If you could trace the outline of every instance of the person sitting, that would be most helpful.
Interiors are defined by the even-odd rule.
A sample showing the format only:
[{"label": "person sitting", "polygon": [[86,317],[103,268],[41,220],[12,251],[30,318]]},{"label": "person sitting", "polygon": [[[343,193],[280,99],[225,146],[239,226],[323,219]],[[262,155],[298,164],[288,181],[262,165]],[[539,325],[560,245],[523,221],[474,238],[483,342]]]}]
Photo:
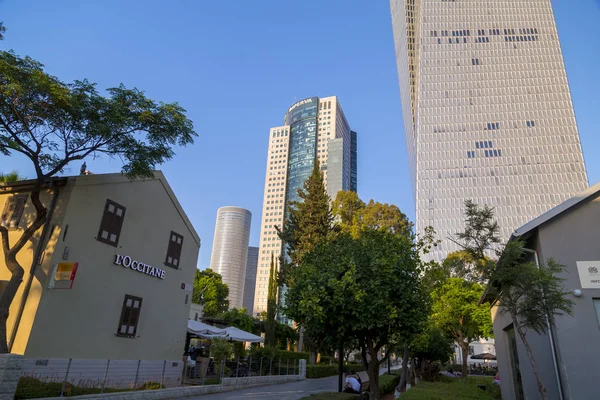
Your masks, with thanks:
[{"label": "person sitting", "polygon": [[361,385],[359,381],[361,379],[353,372],[355,371],[350,371],[350,373],[346,375],[345,382],[344,393],[351,393],[360,394],[360,391]]},{"label": "person sitting", "polygon": [[499,372],[497,372],[494,377],[492,384],[495,384],[500,385],[500,379]]}]

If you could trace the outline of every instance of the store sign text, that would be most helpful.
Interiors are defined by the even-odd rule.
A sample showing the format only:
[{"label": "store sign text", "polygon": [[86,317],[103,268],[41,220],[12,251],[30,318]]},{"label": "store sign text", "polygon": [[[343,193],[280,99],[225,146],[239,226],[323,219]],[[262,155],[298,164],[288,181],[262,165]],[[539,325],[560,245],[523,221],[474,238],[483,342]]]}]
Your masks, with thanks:
[{"label": "store sign text", "polygon": [[131,260],[133,259],[129,256],[115,255],[114,265],[121,265],[126,268],[130,268],[133,270],[155,277],[162,279],[165,279],[166,272],[164,270],[157,268],[151,266],[136,260]]}]

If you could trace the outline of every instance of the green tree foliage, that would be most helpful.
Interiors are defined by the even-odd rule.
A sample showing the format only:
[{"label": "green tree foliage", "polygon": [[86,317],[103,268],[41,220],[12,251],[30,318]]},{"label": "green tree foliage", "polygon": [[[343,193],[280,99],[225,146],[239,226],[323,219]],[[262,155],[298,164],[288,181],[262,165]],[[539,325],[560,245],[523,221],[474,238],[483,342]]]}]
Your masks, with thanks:
[{"label": "green tree foliage", "polygon": [[467,376],[467,363],[469,344],[480,337],[490,337],[492,333],[492,323],[489,311],[489,304],[477,304],[485,288],[475,282],[470,282],[460,278],[451,278],[433,292],[432,296],[433,304],[432,309],[433,313],[432,318],[436,325],[460,346],[463,360],[462,371],[463,375]]},{"label": "green tree foliage", "polygon": [[229,326],[233,326],[248,332],[255,334],[259,333],[258,325],[256,320],[250,316],[245,308],[238,309],[234,308],[218,315],[217,318],[223,321]]},{"label": "green tree foliage", "polygon": [[276,341],[276,324],[277,298],[278,290],[277,269],[275,263],[274,255],[271,253],[271,259],[268,289],[267,306],[267,310],[265,318],[265,346],[274,346]]},{"label": "green tree foliage", "polygon": [[[288,291],[286,299],[286,313],[296,321],[302,323],[310,337],[356,338],[361,346],[370,381],[371,398],[378,398],[379,364],[385,360],[377,360],[377,352],[401,333],[408,336],[418,333],[422,328],[428,313],[428,297],[419,280],[419,254],[411,237],[376,230],[364,230],[358,239],[346,234],[342,234],[328,242],[322,244],[304,257],[301,268],[292,270],[294,284]],[[367,362],[367,353],[371,361]]]},{"label": "green tree foliage", "polygon": [[209,269],[203,270],[196,270],[194,281],[194,289],[192,298],[192,302],[203,305],[203,315],[211,317],[216,316],[227,311],[229,307],[229,302],[228,297],[229,293],[229,289],[227,285],[223,283],[221,275]]},{"label": "green tree foliage", "polygon": [[288,350],[288,344],[291,349],[298,340],[298,334],[297,330],[286,324],[279,323],[278,321],[275,321],[275,335],[276,347],[283,350]]},{"label": "green tree foliage", "polygon": [[456,263],[462,263],[463,270],[457,269],[457,273],[467,278],[467,279],[481,283],[486,283],[495,267],[495,260],[490,256],[494,254],[497,256],[502,252],[502,246],[499,234],[500,230],[498,223],[493,219],[494,213],[493,207],[485,206],[479,206],[470,200],[465,200],[465,230],[456,234],[457,240],[452,240],[464,250],[448,255],[452,257],[450,262],[454,263],[457,268],[461,265]]},{"label": "green tree foliage", "polygon": [[9,309],[23,279],[24,270],[17,260],[17,255],[47,220],[47,210],[40,200],[40,191],[49,179],[63,172],[72,162],[95,156],[117,157],[123,161],[122,172],[131,178],[152,176],[156,167],[174,156],[174,146],[191,144],[195,135],[191,121],[186,117],[184,109],[176,103],[158,103],[146,97],[142,91],[135,89],[128,89],[122,85],[107,89],[106,96],[99,94],[95,85],[85,80],[65,83],[44,71],[42,64],[29,57],[20,57],[12,52],[0,51],[0,154],[7,156],[18,155],[29,160],[35,173],[30,199],[35,209],[35,217],[22,232],[19,238],[9,243],[7,228],[0,227],[5,264],[11,273],[11,278],[0,297],[0,353],[7,353],[6,324],[9,314]]},{"label": "green tree foliage", "polygon": [[487,258],[482,269],[484,276],[490,280],[487,298],[495,298],[500,306],[499,313],[510,316],[515,330],[523,343],[537,382],[537,387],[542,399],[547,399],[547,392],[541,378],[535,358],[527,337],[528,332],[532,331],[541,334],[547,334],[549,327],[554,327],[556,316],[571,315],[573,303],[568,297],[570,292],[564,291],[562,275],[565,271],[565,266],[552,259],[548,260],[547,264],[536,265],[535,260],[531,260],[531,255],[524,250],[524,243],[520,240],[513,240],[504,246],[500,246],[499,230],[493,210],[488,207],[481,207],[467,200],[466,205],[467,220],[465,230],[459,237],[463,240],[462,247],[476,259],[484,259],[487,249],[494,247],[498,259]]},{"label": "green tree foliage", "polygon": [[[413,338],[409,346],[410,354],[416,362],[416,370],[421,379],[425,378],[422,373],[428,370],[428,366],[432,363],[437,362],[444,362],[448,360],[453,353],[453,340],[442,330],[433,323],[433,321],[429,321],[426,329]],[[429,375],[429,379],[433,378]]]},{"label": "green tree foliage", "polygon": [[4,33],[6,30],[5,25],[4,27],[3,22],[0,22],[0,40],[3,40],[4,38]]},{"label": "green tree foliage", "polygon": [[290,285],[289,274],[289,269],[301,264],[304,256],[308,254],[318,245],[328,239],[332,232],[333,217],[330,206],[330,199],[327,194],[321,171],[317,162],[315,162],[312,173],[304,183],[302,189],[298,190],[298,195],[302,201],[294,201],[289,203],[286,219],[282,228],[277,227],[278,235],[284,244],[286,251],[287,259],[283,253],[280,259],[280,274],[281,282]]},{"label": "green tree foliage", "polygon": [[26,178],[22,176],[16,171],[12,171],[8,173],[0,173],[0,183],[10,183],[20,181],[26,179]]},{"label": "green tree foliage", "polygon": [[332,211],[337,220],[342,231],[350,234],[354,237],[360,236],[361,232],[368,230],[379,230],[404,235],[411,235],[412,225],[406,216],[397,206],[388,204],[382,204],[371,199],[368,203],[364,203],[355,192],[345,191],[340,191],[333,202],[332,207]]}]

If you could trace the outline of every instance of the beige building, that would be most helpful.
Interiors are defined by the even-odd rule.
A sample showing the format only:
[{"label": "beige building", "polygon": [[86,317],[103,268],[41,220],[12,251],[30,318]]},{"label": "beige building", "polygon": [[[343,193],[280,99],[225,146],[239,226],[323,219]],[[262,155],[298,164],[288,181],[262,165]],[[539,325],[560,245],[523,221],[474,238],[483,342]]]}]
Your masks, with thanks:
[{"label": "beige building", "polygon": [[[181,361],[190,309],[193,282],[200,245],[200,239],[162,173],[157,171],[154,178],[131,181],[119,174],[87,175],[53,179],[42,194],[42,200],[48,209],[48,221],[17,257],[26,272],[18,293],[11,306],[8,324],[8,336],[10,351],[28,358],[61,359],[162,360]],[[1,224],[9,228],[10,241],[14,243],[34,216],[35,211],[29,197],[31,181],[0,185],[0,210],[3,210]],[[11,275],[3,264],[0,268],[0,281],[5,283]]]},{"label": "beige building", "polygon": [[287,111],[283,125],[270,129],[262,214],[258,264],[255,290],[253,315],[257,315],[266,310],[271,254],[277,258],[283,249],[274,226],[282,226],[286,210],[286,203],[299,200],[297,192],[312,172],[315,160],[320,164],[329,197],[335,198],[339,190],[357,190],[357,134],[350,127],[336,96],[322,98],[312,97],[296,102]]}]

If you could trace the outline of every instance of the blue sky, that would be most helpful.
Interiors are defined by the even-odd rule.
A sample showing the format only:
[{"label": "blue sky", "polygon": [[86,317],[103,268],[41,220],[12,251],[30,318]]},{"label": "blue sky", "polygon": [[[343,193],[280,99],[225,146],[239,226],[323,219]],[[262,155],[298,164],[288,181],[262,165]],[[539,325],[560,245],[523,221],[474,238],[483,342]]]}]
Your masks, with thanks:
[{"label": "blue sky", "polygon": [[[0,48],[13,49],[20,55],[28,55],[44,63],[48,72],[65,81],[86,78],[97,83],[100,89],[122,84],[144,90],[149,97],[166,102],[177,101],[186,109],[199,135],[194,145],[177,150],[176,158],[161,167],[201,238],[202,244],[198,266],[202,269],[209,266],[216,212],[220,206],[233,205],[249,209],[253,214],[251,245],[258,245],[269,127],[282,125],[285,110],[296,100],[307,97],[337,95],[352,128],[358,132],[359,175],[358,185],[361,198],[394,203],[413,219],[414,210],[405,149],[388,0],[218,1],[50,1],[0,0],[0,18],[8,29]],[[554,7],[590,180],[592,184],[600,180],[600,161],[595,153],[600,147],[599,103],[597,99],[600,88],[600,2],[595,0],[554,0]],[[0,171],[17,170],[31,177],[34,173],[25,159],[3,157],[0,161]],[[87,160],[88,169],[96,173],[118,172],[120,168],[114,160]],[[77,174],[81,165],[72,165],[66,174]]]}]

